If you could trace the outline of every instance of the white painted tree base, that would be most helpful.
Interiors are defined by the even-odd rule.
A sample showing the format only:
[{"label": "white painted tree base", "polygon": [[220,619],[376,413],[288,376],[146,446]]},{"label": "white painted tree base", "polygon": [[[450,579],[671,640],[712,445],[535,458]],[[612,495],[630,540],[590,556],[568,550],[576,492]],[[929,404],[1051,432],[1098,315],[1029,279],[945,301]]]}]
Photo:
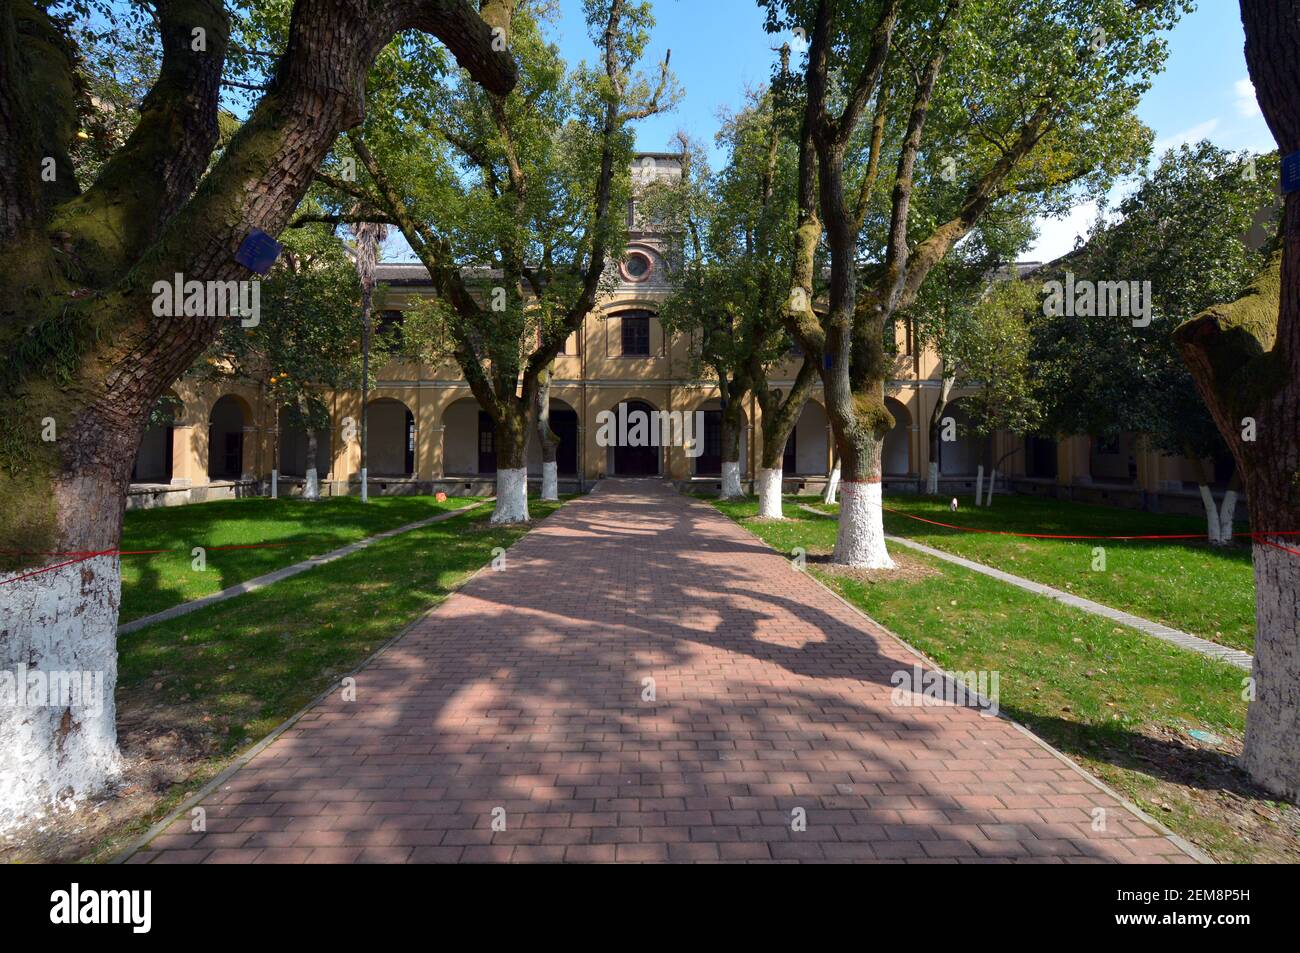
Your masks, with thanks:
[{"label": "white painted tree base", "polygon": [[1198,488],[1205,512],[1207,525],[1207,537],[1211,545],[1222,545],[1222,538],[1218,506],[1213,498],[1212,492],[1206,484],[1199,484]]},{"label": "white painted tree base", "polygon": [[1289,553],[1258,541],[1253,547],[1256,623],[1255,658],[1253,668],[1255,698],[1248,707],[1242,763],[1253,779],[1273,793],[1290,800],[1300,800],[1300,681],[1296,676],[1300,662],[1300,559]]},{"label": "white painted tree base", "polygon": [[315,501],[319,500],[320,496],[319,482],[316,467],[309,467],[306,472],[304,491],[303,495],[305,500]]},{"label": "white painted tree base", "polygon": [[1220,539],[1226,545],[1233,541],[1235,515],[1235,510],[1238,498],[1236,490],[1228,489],[1225,494],[1219,520]]},{"label": "white painted tree base", "polygon": [[543,462],[542,469],[541,499],[545,501],[555,501],[559,499],[558,488],[558,462]]},{"label": "white painted tree base", "polygon": [[841,468],[838,462],[836,462],[828,479],[823,498],[823,504],[832,504],[836,503],[841,475]]},{"label": "white painted tree base", "polygon": [[929,495],[938,495],[938,486],[939,470],[937,462],[930,462],[928,469],[926,492]]},{"label": "white painted tree base", "polygon": [[499,469],[496,475],[496,498],[495,507],[490,522],[494,524],[520,523],[529,521],[527,493],[527,468]]},{"label": "white painted tree base", "polygon": [[[102,790],[118,772],[114,696],[117,672],[116,631],[120,598],[120,565],[118,556],[102,556],[80,561],[0,587],[0,755],[0,831],[36,819],[54,807],[72,803]],[[68,673],[81,694],[74,697],[53,688],[52,673]],[[37,696],[32,689],[42,684],[48,689]]]},{"label": "white painted tree base", "polygon": [[770,519],[783,519],[782,498],[783,470],[779,468],[760,468],[758,472],[759,517]]},{"label": "white painted tree base", "polygon": [[841,500],[836,544],[833,559],[834,564],[863,569],[892,569],[896,567],[887,551],[883,526],[882,487],[881,482],[844,482],[841,486]]},{"label": "white painted tree base", "polygon": [[720,499],[733,499],[741,497],[743,493],[740,480],[740,461],[723,461],[722,466]]},{"label": "white painted tree base", "polygon": [[368,468],[363,467],[360,472],[360,491],[361,501],[364,503],[368,502]]},{"label": "white painted tree base", "polygon": [[273,469],[271,472],[271,499],[278,499],[278,470]]}]

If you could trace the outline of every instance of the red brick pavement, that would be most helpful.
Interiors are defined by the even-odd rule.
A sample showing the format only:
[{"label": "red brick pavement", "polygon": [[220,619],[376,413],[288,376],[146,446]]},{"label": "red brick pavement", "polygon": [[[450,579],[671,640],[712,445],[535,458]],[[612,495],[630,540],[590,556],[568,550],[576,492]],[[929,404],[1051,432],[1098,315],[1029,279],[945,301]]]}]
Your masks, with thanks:
[{"label": "red brick pavement", "polygon": [[[681,861],[821,860],[997,862],[1192,861],[1178,846],[1008,722],[964,707],[894,707],[889,676],[916,663],[905,647],[707,505],[684,498],[656,481],[606,482],[590,495],[568,504],[508,552],[506,570],[479,574],[358,675],[355,702],[333,693],[205,799],[207,833],[193,833],[187,815],[131,858],[132,862]],[[1091,829],[1096,807],[1106,808],[1104,832]],[[796,807],[806,814],[806,830],[791,829]],[[643,699],[652,678],[655,700]],[[495,810],[506,829],[493,830]]]}]

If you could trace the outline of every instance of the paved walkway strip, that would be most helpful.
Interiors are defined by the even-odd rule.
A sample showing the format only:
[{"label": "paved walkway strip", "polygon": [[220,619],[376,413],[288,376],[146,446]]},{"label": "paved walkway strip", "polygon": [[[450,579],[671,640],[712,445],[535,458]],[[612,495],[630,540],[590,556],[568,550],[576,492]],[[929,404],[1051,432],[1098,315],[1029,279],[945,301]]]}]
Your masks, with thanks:
[{"label": "paved walkway strip", "polygon": [[1205,857],[1011,721],[950,704],[898,704],[892,677],[928,664],[889,633],[706,503],[689,500],[657,481],[608,481],[556,512],[508,550],[503,571],[480,572],[355,674],[355,694],[332,691],[202,798],[207,831],[194,832],[188,810],[129,858],[130,863],[246,862],[613,861],[1194,862]]},{"label": "paved walkway strip", "polygon": [[[1253,656],[1249,654],[1090,600],[905,538],[890,535],[887,540],[926,554],[1095,615],[1103,617],[1175,645],[1204,655],[1248,671],[1253,668]],[[801,503],[801,509],[831,519],[837,517]]]},{"label": "paved walkway strip", "polygon": [[163,621],[169,620],[258,589],[360,551],[376,542],[430,525],[459,515],[483,505],[481,501],[451,511],[443,512],[431,517],[376,534],[340,548],[253,578],[210,595],[183,603],[119,626],[116,633],[119,637]]}]

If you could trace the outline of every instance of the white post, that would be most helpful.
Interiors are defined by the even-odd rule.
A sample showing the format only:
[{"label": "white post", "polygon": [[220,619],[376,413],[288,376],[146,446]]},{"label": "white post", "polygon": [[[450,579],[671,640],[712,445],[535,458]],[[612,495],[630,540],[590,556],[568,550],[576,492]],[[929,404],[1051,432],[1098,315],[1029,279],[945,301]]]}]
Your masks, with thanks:
[{"label": "white post", "polygon": [[1235,517],[1235,511],[1238,495],[1234,489],[1228,489],[1225,493],[1219,522],[1220,538],[1223,544],[1231,543],[1233,539],[1233,525]]},{"label": "white post", "polygon": [[839,460],[837,458],[827,482],[823,499],[823,504],[835,504],[837,499],[837,494],[841,476],[841,468]]},{"label": "white post", "polygon": [[975,497],[975,504],[977,507],[981,505],[981,500],[983,492],[983,475],[984,469],[981,463],[977,469],[977,483]]}]

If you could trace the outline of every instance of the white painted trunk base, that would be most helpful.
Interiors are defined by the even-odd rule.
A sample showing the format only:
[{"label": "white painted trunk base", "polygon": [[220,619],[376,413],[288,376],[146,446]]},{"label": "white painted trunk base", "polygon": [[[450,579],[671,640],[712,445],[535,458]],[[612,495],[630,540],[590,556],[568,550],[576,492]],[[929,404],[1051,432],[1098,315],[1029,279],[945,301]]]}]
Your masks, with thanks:
[{"label": "white painted trunk base", "polygon": [[720,498],[725,499],[734,499],[743,495],[740,478],[740,461],[723,461],[722,465]]},{"label": "white painted trunk base", "polygon": [[868,569],[891,569],[895,566],[887,551],[883,526],[882,487],[880,482],[863,483],[850,481],[841,484],[842,498],[839,517],[837,538],[833,560],[835,564]]},{"label": "white painted trunk base", "polygon": [[552,501],[558,500],[558,465],[556,461],[542,463],[542,470],[541,500]]},{"label": "white painted trunk base", "polygon": [[1219,545],[1222,541],[1218,506],[1213,498],[1212,492],[1206,484],[1199,484],[1198,488],[1206,515],[1207,529],[1207,536],[1211,545]]},{"label": "white painted trunk base", "polygon": [[928,469],[926,493],[930,495],[938,495],[938,486],[939,468],[937,462],[930,462]]},{"label": "white painted trunk base", "polygon": [[360,472],[361,500],[363,503],[368,502],[368,468],[363,467]]},{"label": "white painted trunk base", "polygon": [[975,506],[980,506],[982,501],[984,480],[984,469],[982,465],[977,466],[977,474],[975,498]]},{"label": "white painted trunk base", "polygon": [[987,493],[984,506],[991,507],[993,499],[994,489],[997,476],[997,470],[993,469],[990,473],[988,484]]},{"label": "white painted trunk base", "polygon": [[771,519],[783,519],[782,496],[783,470],[779,468],[760,468],[758,472],[759,517]]},{"label": "white painted trunk base", "polygon": [[834,504],[836,501],[841,475],[841,467],[837,460],[834,466],[827,482],[823,497],[823,503],[828,504]]},{"label": "white painted trunk base", "polygon": [[271,472],[271,499],[278,499],[278,470],[273,469]]},{"label": "white painted trunk base", "polygon": [[490,521],[495,524],[528,522],[529,518],[527,495],[527,468],[499,469],[496,475],[496,499],[494,511]]},{"label": "white painted trunk base", "polygon": [[1219,522],[1220,539],[1225,545],[1233,541],[1235,512],[1238,496],[1236,490],[1228,489],[1225,494],[1222,504]]},{"label": "white painted trunk base", "polygon": [[1240,761],[1255,781],[1273,793],[1293,801],[1300,800],[1300,679],[1295,678],[1300,662],[1300,558],[1272,546],[1257,542],[1253,548],[1257,628],[1253,677],[1256,694],[1247,711],[1244,752]]},{"label": "white painted trunk base", "polygon": [[[0,602],[0,830],[36,819],[55,806],[66,805],[102,790],[120,770],[116,743],[114,694],[117,674],[116,632],[121,586],[119,557],[101,555],[2,586]],[[58,690],[69,677],[77,694]]]},{"label": "white painted trunk base", "polygon": [[320,499],[320,490],[316,467],[309,467],[306,471],[304,493],[304,499],[315,501]]}]

